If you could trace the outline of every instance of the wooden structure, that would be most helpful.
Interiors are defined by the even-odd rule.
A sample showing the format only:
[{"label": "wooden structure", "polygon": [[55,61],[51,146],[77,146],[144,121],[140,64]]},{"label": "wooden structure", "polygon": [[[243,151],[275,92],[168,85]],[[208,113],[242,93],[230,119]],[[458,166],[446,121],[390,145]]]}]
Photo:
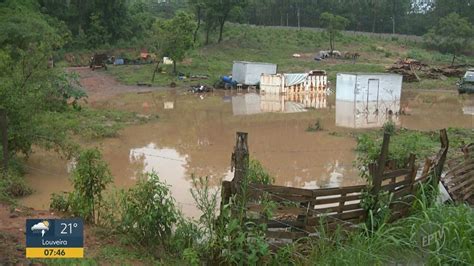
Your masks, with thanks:
[{"label": "wooden structure", "polygon": [[92,56],[91,58],[89,67],[93,70],[97,69],[98,68],[103,68],[107,71],[107,67],[106,63],[108,59],[108,56],[105,54],[94,54],[93,58]]},{"label": "wooden structure", "polygon": [[[446,131],[442,129],[441,134],[442,145],[440,150],[433,158],[427,159],[421,176],[417,178],[417,167],[415,161],[415,155],[410,155],[403,167],[397,168],[394,161],[388,160],[388,155],[390,135],[384,135],[381,153],[377,161],[368,165],[369,173],[373,179],[372,184],[334,188],[316,189],[306,189],[282,186],[245,183],[246,203],[245,218],[256,223],[265,223],[267,227],[267,237],[278,239],[296,239],[316,233],[321,225],[330,230],[340,226],[350,229],[366,221],[368,214],[361,201],[370,193],[376,201],[383,191],[392,194],[389,206],[391,213],[391,220],[396,220],[408,214],[413,201],[417,186],[430,180],[429,176],[439,177],[448,151],[448,143]],[[237,132],[237,139],[232,159],[232,167],[235,171],[234,179],[230,181],[224,181],[222,191],[222,204],[227,204],[233,195],[241,193],[249,162],[248,156],[247,133]],[[271,212],[271,217],[267,214]]]},{"label": "wooden structure", "polygon": [[446,174],[441,179],[441,181],[445,187],[451,197],[455,202],[460,203],[466,203],[474,207],[474,142],[465,146],[461,149],[462,155],[452,159],[447,162],[448,170]]}]

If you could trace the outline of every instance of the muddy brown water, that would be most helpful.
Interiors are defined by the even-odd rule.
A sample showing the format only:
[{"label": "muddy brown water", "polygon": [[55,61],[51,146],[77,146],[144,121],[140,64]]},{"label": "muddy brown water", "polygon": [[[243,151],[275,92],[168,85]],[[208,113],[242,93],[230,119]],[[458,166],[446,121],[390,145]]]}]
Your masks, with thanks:
[{"label": "muddy brown water", "polygon": [[[233,115],[232,97],[237,94],[228,92],[217,92],[204,95],[195,95],[178,91],[137,93],[115,96],[106,101],[92,103],[93,107],[119,109],[133,111],[146,115],[158,114],[160,118],[157,122],[131,126],[121,130],[119,136],[91,143],[83,143],[87,146],[97,146],[101,149],[114,177],[114,186],[121,188],[131,187],[142,173],[154,171],[170,186],[173,195],[187,216],[198,216],[199,212],[194,205],[191,193],[191,176],[209,176],[211,185],[217,188],[223,179],[231,179],[233,175],[230,171],[230,159],[235,141],[235,132],[240,131],[249,132],[249,146],[251,157],[258,159],[269,172],[276,178],[275,184],[308,188],[330,187],[359,184],[363,183],[354,166],[356,140],[349,134],[355,130],[335,126],[335,102],[333,96],[324,101],[324,106],[318,105],[318,109],[307,110],[294,101],[290,109],[299,111],[293,113],[260,111],[256,114],[246,115]],[[474,102],[471,96],[459,97],[455,94],[437,93],[423,94],[408,92],[402,95],[402,106],[406,107],[408,115],[400,117],[400,125],[412,129],[431,130],[450,127],[474,128],[474,116],[463,113],[463,109]],[[55,153],[43,151],[36,149],[28,162],[26,180],[36,190],[33,194],[21,200],[24,205],[38,209],[48,208],[51,193],[70,190],[71,186],[68,179],[71,163],[58,157]],[[319,132],[306,132],[308,125],[314,123],[318,118],[324,130]]]}]

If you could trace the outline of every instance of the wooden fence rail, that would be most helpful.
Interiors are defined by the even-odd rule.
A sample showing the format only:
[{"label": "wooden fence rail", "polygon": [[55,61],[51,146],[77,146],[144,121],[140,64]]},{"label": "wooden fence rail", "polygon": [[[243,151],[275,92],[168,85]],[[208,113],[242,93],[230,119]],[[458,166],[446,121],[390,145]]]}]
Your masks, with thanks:
[{"label": "wooden fence rail", "polygon": [[[417,179],[417,171],[416,158],[413,153],[406,159],[407,163],[401,168],[395,167],[395,162],[388,159],[390,135],[384,134],[381,152],[376,162],[370,163],[368,167],[372,183],[364,185],[318,189],[307,189],[272,185],[252,184],[247,184],[245,217],[250,221],[267,224],[267,237],[271,238],[296,239],[316,231],[319,225],[325,225],[329,230],[341,225],[347,228],[355,227],[359,224],[365,222],[368,216],[367,211],[361,204],[361,200],[370,192],[376,201],[382,192],[392,193],[392,200],[389,206],[391,213],[391,221],[407,215],[413,202],[417,187],[421,184],[428,182],[430,175],[439,181],[449,146],[446,130],[440,130],[441,148],[433,157],[426,160],[423,170]],[[230,181],[224,181],[222,185],[222,204],[227,204],[232,196],[240,193],[249,163],[247,133],[238,132],[236,143],[232,157],[232,167],[235,171],[234,179]],[[268,214],[268,201],[272,201],[275,206],[271,211],[271,218]]]}]

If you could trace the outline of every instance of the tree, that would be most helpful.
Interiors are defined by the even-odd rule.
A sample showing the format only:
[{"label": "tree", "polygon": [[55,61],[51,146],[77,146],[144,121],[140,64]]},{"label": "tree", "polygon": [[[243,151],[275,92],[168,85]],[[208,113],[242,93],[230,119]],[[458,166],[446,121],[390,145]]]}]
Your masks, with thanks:
[{"label": "tree", "polygon": [[7,1],[0,4],[0,108],[7,109],[9,140],[8,146],[11,153],[20,152],[29,155],[33,143],[38,142],[43,138],[52,139],[58,132],[48,132],[49,134],[41,134],[42,125],[38,120],[41,115],[50,111],[54,112],[61,111],[67,104],[64,98],[69,89],[65,83],[59,80],[64,71],[48,67],[48,61],[53,55],[55,50],[60,49],[68,38],[68,32],[64,25],[48,16],[40,13],[38,5],[33,1]]},{"label": "tree", "polygon": [[209,12],[213,12],[213,14],[219,25],[219,35],[218,42],[220,43],[222,40],[223,30],[225,22],[229,19],[229,16],[231,12],[234,8],[241,8],[245,6],[246,4],[246,0],[206,0],[206,4],[210,7],[211,11]]},{"label": "tree", "polygon": [[203,12],[206,7],[205,4],[204,0],[190,0],[189,3],[191,6],[191,7],[195,14],[197,24],[193,35],[193,43],[195,43],[196,42],[198,33],[200,28],[203,15],[204,12]]},{"label": "tree", "polygon": [[452,13],[441,19],[437,25],[431,29],[429,31],[424,37],[425,42],[427,45],[445,53],[449,53],[453,55],[452,63],[453,65],[457,55],[471,48],[473,44],[474,32],[473,28],[466,18],[462,18],[456,13]]},{"label": "tree", "polygon": [[98,13],[93,13],[90,18],[91,21],[90,26],[88,30],[88,42],[89,48],[93,48],[98,47],[105,44],[109,42],[110,38],[110,34],[107,31],[107,30],[103,24],[102,20],[102,16]]},{"label": "tree", "polygon": [[329,36],[329,39],[331,52],[334,51],[335,43],[335,38],[339,35],[341,30],[344,30],[347,25],[349,22],[347,19],[341,16],[332,14],[327,12],[324,12],[321,16],[321,22]]},{"label": "tree", "polygon": [[193,46],[193,30],[196,26],[192,16],[184,12],[181,11],[176,14],[174,18],[167,20],[158,20],[154,25],[154,32],[156,40],[156,48],[162,55],[167,56],[173,59],[173,72],[177,74],[176,63],[182,61],[185,55]]}]

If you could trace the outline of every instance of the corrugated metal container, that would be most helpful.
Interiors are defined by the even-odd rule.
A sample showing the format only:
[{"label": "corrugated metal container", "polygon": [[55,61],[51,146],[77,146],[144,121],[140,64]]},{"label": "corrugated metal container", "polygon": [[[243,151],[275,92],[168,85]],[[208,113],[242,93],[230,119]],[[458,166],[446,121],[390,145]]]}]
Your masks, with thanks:
[{"label": "corrugated metal container", "polygon": [[277,70],[277,64],[255,62],[239,61],[234,61],[233,65],[232,74],[232,79],[236,81],[240,84],[247,85],[258,85],[260,81],[260,76],[263,74],[276,74]]},{"label": "corrugated metal container", "polygon": [[294,74],[262,74],[260,81],[260,89],[262,93],[278,94],[310,92],[311,93],[324,93],[328,90],[327,81],[327,75],[325,71],[315,70],[308,73]]},{"label": "corrugated metal container", "polygon": [[336,96],[336,125],[345,127],[358,128],[380,127],[390,119],[397,124],[399,123],[398,116],[400,108],[400,101],[402,85],[402,76],[396,74],[374,73],[337,73]]}]

